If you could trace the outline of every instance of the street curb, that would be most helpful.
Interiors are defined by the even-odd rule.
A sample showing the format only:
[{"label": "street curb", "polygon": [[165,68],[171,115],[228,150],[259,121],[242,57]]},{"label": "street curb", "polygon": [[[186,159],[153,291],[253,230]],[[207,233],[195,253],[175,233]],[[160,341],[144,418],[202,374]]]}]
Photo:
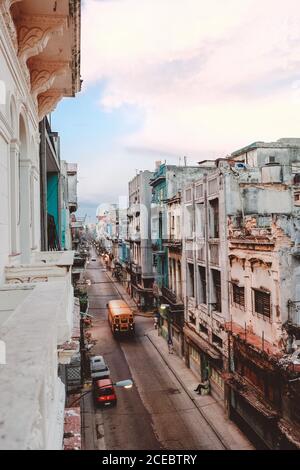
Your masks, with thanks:
[{"label": "street curb", "polygon": [[191,400],[197,408],[203,418],[212,429],[225,449],[226,450],[231,450],[231,448],[226,442],[223,437],[203,412],[201,408],[190,392],[186,387],[184,383],[181,379],[177,373],[167,360],[160,350],[148,334],[149,333],[145,333],[145,335],[149,340],[151,343],[155,348],[167,366],[176,378]]}]

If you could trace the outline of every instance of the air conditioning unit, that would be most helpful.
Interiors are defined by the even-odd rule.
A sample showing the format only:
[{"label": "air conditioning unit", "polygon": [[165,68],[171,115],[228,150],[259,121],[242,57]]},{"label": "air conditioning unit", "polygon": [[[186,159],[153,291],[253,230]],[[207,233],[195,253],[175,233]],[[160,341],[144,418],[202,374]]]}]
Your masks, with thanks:
[{"label": "air conditioning unit", "polygon": [[239,171],[247,169],[247,167],[245,163],[241,162],[236,162],[234,166],[235,170]]}]

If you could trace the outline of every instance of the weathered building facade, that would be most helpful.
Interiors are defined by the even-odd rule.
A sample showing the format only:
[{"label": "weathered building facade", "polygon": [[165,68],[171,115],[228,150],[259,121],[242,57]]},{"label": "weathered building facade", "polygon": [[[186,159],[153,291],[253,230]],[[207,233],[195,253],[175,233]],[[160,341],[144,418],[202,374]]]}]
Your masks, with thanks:
[{"label": "weathered building facade", "polygon": [[187,364],[202,381],[209,377],[211,394],[224,401],[230,416],[252,435],[258,444],[271,449],[299,448],[299,355],[298,270],[299,219],[298,198],[300,141],[296,139],[283,139],[273,143],[259,142],[233,153],[229,158],[216,160],[216,167],[194,183],[184,188],[183,224],[185,231],[183,241],[183,277],[185,305],[184,350]]},{"label": "weathered building facade", "polygon": [[183,228],[185,224],[182,215],[181,191],[184,186],[197,179],[210,168],[211,164],[206,163],[196,166],[179,166],[162,164],[157,161],[157,168],[150,183],[152,187],[151,222],[151,228],[155,284],[154,289],[157,307],[162,304],[168,307],[160,311],[160,326],[162,335],[171,343],[180,355],[183,354],[184,296],[184,279],[182,275],[182,239],[184,232]]},{"label": "weathered building facade", "polygon": [[165,338],[170,334],[174,348],[178,355],[183,355],[183,337],[184,315],[183,290],[182,277],[182,214],[181,193],[179,190],[174,196],[167,200],[167,236],[162,245],[167,248],[168,281],[168,285],[161,288],[162,294],[162,301],[169,305],[167,314],[167,318],[162,318],[160,327]]},{"label": "weathered building facade", "polygon": [[39,122],[52,111],[63,96],[74,96],[80,89],[80,0],[61,0],[53,10],[53,2],[30,0],[0,0],[0,161],[1,173],[0,206],[0,226],[1,250],[0,257],[0,338],[6,346],[6,360],[0,371],[0,432],[3,437],[0,447],[4,449],[62,449],[65,388],[57,373],[59,360],[65,361],[69,353],[63,347],[58,355],[58,347],[71,340],[74,299],[71,281],[71,269],[73,262],[73,253],[41,252],[40,168],[39,155]]},{"label": "weathered building facade", "polygon": [[228,404],[231,415],[245,423],[268,448],[299,448],[300,444],[298,403],[300,398],[298,356],[300,341],[297,305],[299,286],[299,260],[298,256],[299,232],[298,183],[300,163],[300,139],[281,139],[273,143],[258,142],[233,153],[226,173],[226,183],[229,270],[230,319],[228,326],[230,354],[231,374],[227,381],[230,391]]},{"label": "weathered building facade", "polygon": [[183,268],[185,308],[185,323],[184,332],[186,364],[192,369],[201,381],[210,378],[211,392],[218,399],[224,400],[224,385],[223,374],[226,369],[227,357],[227,335],[225,326],[228,316],[227,238],[225,215],[224,187],[222,175],[217,168],[209,167],[204,175],[192,184],[184,188],[184,196],[183,223],[184,228],[183,247]]},{"label": "weathered building facade", "polygon": [[130,285],[132,297],[141,308],[146,309],[151,308],[153,304],[153,275],[152,258],[151,235],[151,190],[150,183],[153,173],[147,170],[139,172],[129,183],[128,218],[128,241],[130,249],[130,255],[128,269],[130,276]]}]

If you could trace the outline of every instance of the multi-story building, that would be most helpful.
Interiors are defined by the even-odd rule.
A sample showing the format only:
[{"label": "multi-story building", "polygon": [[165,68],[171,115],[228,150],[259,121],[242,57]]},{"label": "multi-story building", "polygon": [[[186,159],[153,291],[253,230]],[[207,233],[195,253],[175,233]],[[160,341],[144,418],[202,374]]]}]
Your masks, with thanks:
[{"label": "multi-story building", "polygon": [[299,293],[299,223],[300,139],[281,139],[271,143],[257,142],[233,153],[226,171],[226,187],[227,211],[230,321],[227,325],[230,341],[230,377],[227,381],[229,388],[228,404],[231,416],[244,424],[269,448],[300,448],[300,374],[299,360],[300,350],[300,321],[298,309]]},{"label": "multi-story building", "polygon": [[153,276],[152,259],[151,236],[151,192],[150,181],[154,173],[147,170],[145,171],[140,171],[129,183],[128,232],[128,241],[130,248],[130,259],[128,268],[130,276],[131,295],[136,302],[141,308],[146,309],[153,306]]},{"label": "multi-story building", "polygon": [[164,331],[164,336],[168,336],[168,328],[173,341],[174,348],[178,355],[183,355],[183,337],[184,315],[183,289],[182,286],[182,215],[181,192],[179,191],[167,201],[167,238],[164,242],[164,246],[167,247],[168,281],[168,287],[162,285],[162,301],[167,303],[169,307],[167,314],[172,317],[164,320],[160,326]]},{"label": "multi-story building", "polygon": [[53,8],[53,1],[11,0],[0,0],[0,172],[1,176],[0,195],[0,236],[1,240],[0,259],[0,339],[5,346],[6,356],[1,354],[0,385],[0,430],[1,436],[0,449],[62,449],[65,388],[58,374],[58,363],[69,361],[73,321],[74,298],[71,280],[72,252],[41,252],[41,233],[39,145],[40,140],[39,122],[52,111],[63,96],[74,96],[80,89],[80,0],[62,0]]},{"label": "multi-story building", "polygon": [[228,286],[227,259],[227,232],[225,216],[226,211],[225,207],[223,174],[216,168],[211,168],[199,179],[190,185],[185,187],[183,194],[184,201],[183,220],[184,231],[183,246],[183,271],[185,306],[185,324],[184,331],[186,363],[203,382],[209,376],[211,384],[211,392],[218,399],[224,400],[224,385],[223,374],[226,369],[227,359],[227,335],[225,327],[228,316]]},{"label": "multi-story building", "polygon": [[272,449],[299,448],[300,444],[298,403],[300,395],[299,336],[298,289],[299,199],[300,139],[282,139],[273,143],[255,143],[234,153],[230,157],[216,161],[216,169],[184,189],[184,227],[186,231],[183,245],[185,300],[185,325],[184,329],[186,362],[202,380],[209,377],[212,395],[224,401],[230,416],[247,429],[260,444]]},{"label": "multi-story building", "polygon": [[41,244],[42,250],[57,250],[72,249],[70,225],[70,214],[77,210],[77,164],[71,163],[61,160],[60,155],[60,138],[57,132],[52,132],[48,117],[45,117],[39,124],[40,132],[40,171],[41,205]]},{"label": "multi-story building", "polygon": [[119,247],[118,254],[118,258],[117,260],[121,266],[122,273],[120,279],[119,279],[128,292],[130,292],[130,272],[129,268],[130,258],[130,244],[128,240],[128,209],[126,203],[126,207],[119,206],[119,234],[118,243]]},{"label": "multi-story building", "polygon": [[168,305],[166,309],[161,310],[160,326],[162,335],[169,340],[173,340],[174,345],[178,352],[182,351],[182,329],[184,318],[183,300],[181,269],[181,240],[176,238],[182,235],[179,228],[182,223],[180,202],[181,198],[180,191],[188,183],[198,178],[211,167],[211,163],[207,162],[197,166],[179,166],[156,163],[156,170],[150,182],[152,189],[151,218],[151,233],[153,254],[154,276],[154,292],[157,306],[163,304]]}]

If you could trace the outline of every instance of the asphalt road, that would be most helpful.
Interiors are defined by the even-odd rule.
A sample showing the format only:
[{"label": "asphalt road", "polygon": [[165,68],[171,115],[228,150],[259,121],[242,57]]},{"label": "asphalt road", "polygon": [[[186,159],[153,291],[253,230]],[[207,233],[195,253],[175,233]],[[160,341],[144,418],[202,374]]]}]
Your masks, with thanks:
[{"label": "asphalt road", "polygon": [[99,261],[89,263],[86,273],[86,278],[91,280],[92,284],[89,288],[89,300],[90,312],[94,317],[92,335],[97,341],[91,352],[103,355],[110,368],[112,380],[116,381],[133,377],[134,386],[131,390],[117,388],[118,406],[95,410],[91,395],[86,395],[83,402],[84,448],[104,450],[157,450],[161,449],[176,450],[209,450],[224,449],[223,445],[204,419],[179,383],[145,335],[146,330],[153,328],[153,320],[137,316],[135,337],[118,339],[114,338],[108,325],[106,304],[109,300],[120,298],[118,292],[106,274]]}]

